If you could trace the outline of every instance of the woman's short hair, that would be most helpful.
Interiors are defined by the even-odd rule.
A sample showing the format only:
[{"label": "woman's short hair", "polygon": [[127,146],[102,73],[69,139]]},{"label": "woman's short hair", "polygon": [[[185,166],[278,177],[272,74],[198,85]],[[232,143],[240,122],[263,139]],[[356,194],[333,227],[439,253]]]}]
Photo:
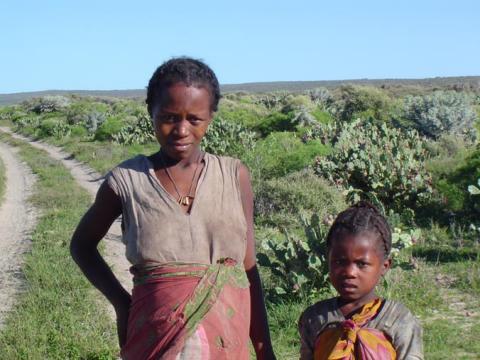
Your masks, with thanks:
[{"label": "woman's short hair", "polygon": [[221,96],[218,79],[212,69],[202,61],[188,57],[177,57],[169,60],[160,65],[153,74],[149,82],[147,89],[147,97],[146,101],[148,111],[151,117],[154,106],[162,99],[163,93],[172,85],[179,82],[184,83],[188,86],[204,87],[209,91],[210,97],[210,109],[213,113],[217,110],[219,101]]}]

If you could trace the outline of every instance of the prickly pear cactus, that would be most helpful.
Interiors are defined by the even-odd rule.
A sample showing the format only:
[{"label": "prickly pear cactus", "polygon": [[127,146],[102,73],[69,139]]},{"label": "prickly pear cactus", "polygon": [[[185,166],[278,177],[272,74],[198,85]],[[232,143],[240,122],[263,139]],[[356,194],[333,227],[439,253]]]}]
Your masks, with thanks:
[{"label": "prickly pear cactus", "polygon": [[351,123],[339,123],[326,126],[320,125],[310,136],[314,138],[318,138],[333,145],[334,150],[329,156],[317,159],[314,166],[316,173],[361,198],[372,198],[367,194],[372,194],[384,204],[386,208],[401,211],[406,207],[414,208],[417,202],[430,196],[431,192],[431,178],[425,169],[425,163],[427,152],[423,145],[425,141],[415,130],[405,131],[389,127],[385,124],[378,125],[370,121],[363,121],[357,120]]}]

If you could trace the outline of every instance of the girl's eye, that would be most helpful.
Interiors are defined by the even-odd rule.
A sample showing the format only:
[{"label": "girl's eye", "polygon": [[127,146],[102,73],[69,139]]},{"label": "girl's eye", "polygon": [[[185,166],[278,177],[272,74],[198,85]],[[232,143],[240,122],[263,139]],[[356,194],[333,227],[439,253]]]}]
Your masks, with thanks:
[{"label": "girl's eye", "polygon": [[367,263],[363,262],[358,262],[357,265],[359,268],[363,268],[367,266]]}]

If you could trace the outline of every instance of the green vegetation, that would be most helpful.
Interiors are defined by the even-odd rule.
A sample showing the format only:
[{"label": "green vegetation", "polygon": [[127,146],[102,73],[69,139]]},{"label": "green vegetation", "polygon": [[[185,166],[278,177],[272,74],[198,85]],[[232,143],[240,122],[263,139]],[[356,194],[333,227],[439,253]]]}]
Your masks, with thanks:
[{"label": "green vegetation", "polygon": [[403,132],[402,130],[388,127],[385,123],[378,125],[370,121],[356,120],[350,123],[340,123],[336,126],[321,126],[315,129],[311,136],[320,139],[325,143],[333,143],[333,150],[328,157],[317,159],[315,169],[318,175],[347,190],[354,199],[365,198],[385,208],[401,213],[413,208],[430,197],[430,176],[424,169],[424,165],[427,155],[422,139],[414,130]]},{"label": "green vegetation", "polygon": [[87,193],[77,186],[67,170],[57,162],[48,157],[45,153],[1,135],[0,140],[19,147],[21,157],[38,176],[37,188],[31,201],[42,213],[32,238],[32,251],[25,257],[24,274],[27,283],[26,290],[20,297],[17,307],[8,317],[5,327],[0,334],[0,350],[4,359],[114,359],[117,351],[115,328],[99,301],[97,294],[74,263],[69,253],[69,240],[79,219],[85,211],[91,200]]},{"label": "green vegetation", "polygon": [[335,187],[330,185],[327,181],[315,175],[313,171],[309,169],[303,170],[291,173],[283,177],[270,179],[265,181],[257,182],[254,189],[255,197],[255,218],[257,225],[270,226],[280,228],[294,228],[303,224],[298,215],[302,213],[308,217],[315,214],[321,219],[331,217],[346,208],[346,203],[344,197]]},{"label": "green vegetation", "polygon": [[420,96],[409,96],[405,99],[404,114],[405,118],[413,123],[420,132],[426,136],[434,138],[438,138],[441,134],[447,132],[473,139],[476,135],[474,126],[477,119],[477,115],[472,104],[472,97],[467,94],[452,91],[450,92],[443,92],[439,91],[431,94]]},{"label": "green vegetation", "polygon": [[[473,358],[480,352],[475,330],[479,330],[480,198],[477,194],[480,175],[480,153],[477,136],[479,130],[480,89],[473,84],[463,87],[445,86],[442,92],[429,87],[392,85],[387,82],[384,87],[350,85],[333,88],[316,88],[304,92],[232,93],[224,97],[203,144],[204,149],[214,153],[238,157],[250,168],[255,195],[255,222],[259,261],[266,291],[273,341],[279,359],[298,359],[298,338],[296,326],[299,315],[306,306],[333,294],[328,283],[324,249],[324,236],[333,218],[349,204],[361,198],[369,199],[386,214],[394,230],[394,267],[380,288],[384,296],[404,302],[422,321],[425,331],[426,359]],[[0,120],[20,132],[60,146],[101,173],[105,173],[116,164],[139,153],[152,153],[158,149],[150,120],[142,103],[134,100],[64,96],[59,98],[39,99],[0,109]],[[63,308],[68,326],[86,326],[92,329],[80,331],[85,338],[105,331],[107,339],[79,340],[64,347],[78,351],[70,357],[108,358],[112,353],[114,338],[110,325],[88,324],[92,317],[84,314],[79,319]],[[42,241],[65,241],[50,234],[78,221],[83,203],[77,199],[68,211],[78,211],[77,215],[63,215],[59,204],[47,219],[56,225],[36,235]],[[40,322],[28,318],[21,302],[18,323],[32,327],[27,331],[17,328],[27,334]],[[54,359],[61,350],[48,348],[48,340],[38,340],[35,347],[49,350]],[[79,192],[62,190],[72,199],[61,198],[67,205]],[[68,267],[64,256],[60,262],[50,259],[52,266]],[[36,172],[41,173],[46,161],[36,160]],[[62,286],[69,289],[80,280],[76,279]],[[91,352],[83,352],[83,343],[90,343]],[[42,196],[58,191],[44,190]],[[45,333],[37,329],[36,339]],[[87,288],[84,282],[74,288]],[[461,331],[462,337],[450,336]],[[4,333],[1,345],[8,339]]]},{"label": "green vegetation", "polygon": [[273,132],[264,139],[259,140],[251,152],[244,154],[241,158],[249,167],[255,178],[264,180],[283,176],[292,172],[301,170],[311,165],[316,156],[324,156],[330,152],[329,146],[323,144],[317,140],[312,140],[304,143],[298,135],[287,132]]}]

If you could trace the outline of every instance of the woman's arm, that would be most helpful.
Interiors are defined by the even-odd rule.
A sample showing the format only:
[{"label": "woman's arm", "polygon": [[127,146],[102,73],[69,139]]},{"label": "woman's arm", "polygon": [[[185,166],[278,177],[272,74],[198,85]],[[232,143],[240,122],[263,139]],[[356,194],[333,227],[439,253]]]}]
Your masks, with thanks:
[{"label": "woman's arm", "polygon": [[262,287],[260,278],[256,264],[256,258],[253,219],[253,194],[248,169],[242,164],[239,170],[239,180],[243,207],[247,224],[247,246],[244,264],[250,284],[251,312],[250,336],[258,359],[276,359],[272,347],[269,331]]},{"label": "woman's arm", "polygon": [[131,300],[130,294],[124,289],[98,251],[97,246],[101,239],[105,236],[114,220],[121,214],[122,210],[121,200],[113,191],[105,181],[99,189],[94,203],[82,218],[73,235],[70,246],[70,251],[74,260],[88,279],[110,302],[114,306],[117,317],[117,324],[120,346],[124,344],[126,337],[126,332],[128,317],[128,311]]}]

